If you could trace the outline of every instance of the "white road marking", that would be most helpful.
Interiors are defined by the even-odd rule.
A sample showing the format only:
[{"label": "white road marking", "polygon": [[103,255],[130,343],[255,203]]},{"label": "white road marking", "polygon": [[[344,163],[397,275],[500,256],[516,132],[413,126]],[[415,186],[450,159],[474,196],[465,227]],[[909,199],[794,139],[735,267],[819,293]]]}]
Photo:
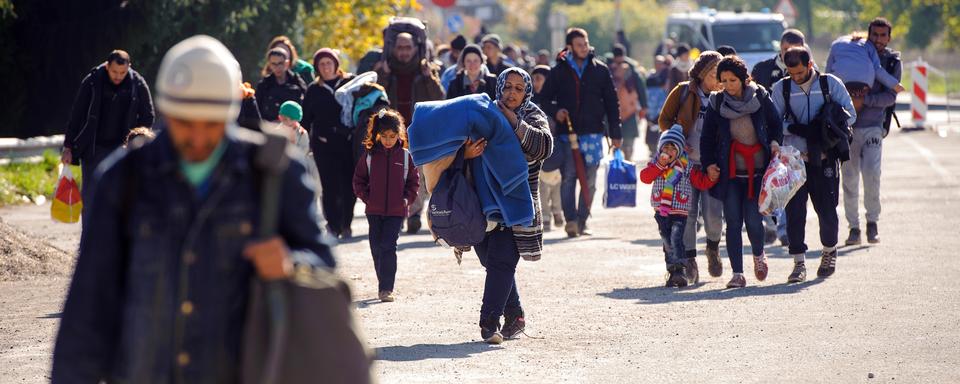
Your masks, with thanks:
[{"label": "white road marking", "polygon": [[902,136],[903,140],[909,144],[922,156],[927,160],[931,168],[941,176],[946,183],[957,183],[957,177],[939,163],[932,151],[924,147],[911,137],[907,136]]}]

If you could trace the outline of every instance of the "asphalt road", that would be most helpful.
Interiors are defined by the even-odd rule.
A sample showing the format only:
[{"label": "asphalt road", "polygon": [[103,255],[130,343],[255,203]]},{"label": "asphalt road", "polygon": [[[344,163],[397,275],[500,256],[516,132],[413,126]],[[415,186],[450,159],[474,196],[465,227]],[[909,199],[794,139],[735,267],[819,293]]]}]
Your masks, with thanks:
[{"label": "asphalt road", "polygon": [[[351,280],[362,327],[378,358],[375,370],[383,383],[465,383],[499,381],[541,383],[573,382],[604,383],[677,382],[700,383],[839,382],[960,383],[960,266],[955,255],[960,246],[960,138],[956,135],[941,137],[929,132],[893,133],[885,141],[882,196],[881,245],[842,248],[834,277],[814,279],[818,251],[808,254],[811,279],[803,284],[785,284],[793,262],[782,247],[767,246],[771,273],[765,282],[757,282],[750,272],[753,262],[746,260],[748,288],[732,290],[724,289],[731,272],[727,260],[722,278],[709,278],[701,255],[701,284],[681,290],[664,288],[664,267],[651,207],[611,210],[594,207],[593,236],[568,241],[556,230],[547,234],[545,254],[540,262],[520,262],[517,280],[531,335],[495,347],[480,343],[477,323],[484,273],[472,252],[467,255],[458,267],[451,253],[432,244],[426,234],[401,236],[396,303],[377,303],[376,281],[366,239],[365,219],[359,213],[354,225],[356,239],[338,246],[340,272]],[[0,383],[44,382],[67,280],[46,278],[23,282],[0,282]],[[49,223],[45,206],[0,209],[3,219],[68,251],[76,247],[76,227]],[[818,249],[816,220],[811,207],[806,231],[811,249]],[[841,242],[847,235],[841,207]],[[650,189],[641,185],[642,203]]]}]

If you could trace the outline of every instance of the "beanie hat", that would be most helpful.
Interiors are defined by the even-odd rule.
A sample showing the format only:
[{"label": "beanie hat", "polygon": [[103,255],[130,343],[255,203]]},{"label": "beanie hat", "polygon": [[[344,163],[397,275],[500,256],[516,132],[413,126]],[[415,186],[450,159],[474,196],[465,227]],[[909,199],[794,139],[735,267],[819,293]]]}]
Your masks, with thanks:
[{"label": "beanie hat", "polygon": [[335,66],[335,70],[339,68],[340,63],[339,56],[338,52],[332,49],[328,48],[319,49],[314,55],[313,62],[314,68],[319,71],[319,60],[325,57],[329,58],[333,61]]},{"label": "beanie hat", "polygon": [[160,65],[157,81],[157,109],[165,115],[191,120],[233,122],[239,114],[241,93],[238,89],[242,77],[235,58],[221,42],[209,36],[198,35],[179,42],[167,52]]},{"label": "beanie hat", "polygon": [[458,35],[450,42],[450,47],[455,50],[463,50],[466,45],[467,45],[467,41],[463,35]]},{"label": "beanie hat", "polygon": [[666,144],[671,143],[676,145],[678,149],[678,155],[682,155],[685,151],[685,138],[683,132],[682,126],[678,124],[674,124],[670,129],[662,133],[658,143],[658,152],[661,151]]},{"label": "beanie hat", "polygon": [[486,58],[481,49],[479,45],[473,44],[469,44],[462,50],[458,59],[458,64],[460,67],[464,67],[463,63],[467,54],[472,53],[476,54],[481,58],[482,62],[486,62]]},{"label": "beanie hat", "polygon": [[545,65],[538,65],[533,68],[532,73],[533,74],[540,74],[544,76],[544,77],[548,77],[551,69],[549,66]]},{"label": "beanie hat", "polygon": [[303,112],[301,105],[294,101],[285,101],[281,106],[279,110],[279,114],[295,121],[301,121]]},{"label": "beanie hat", "polygon": [[715,51],[703,51],[698,57],[696,61],[689,71],[689,75],[691,79],[697,79],[697,81],[702,80],[702,75],[704,75],[717,66],[722,59],[723,58],[721,54]]},{"label": "beanie hat", "polygon": [[496,34],[487,34],[489,35],[485,35],[481,41],[481,45],[488,43],[494,44],[498,49],[502,49],[501,40],[500,36]]}]

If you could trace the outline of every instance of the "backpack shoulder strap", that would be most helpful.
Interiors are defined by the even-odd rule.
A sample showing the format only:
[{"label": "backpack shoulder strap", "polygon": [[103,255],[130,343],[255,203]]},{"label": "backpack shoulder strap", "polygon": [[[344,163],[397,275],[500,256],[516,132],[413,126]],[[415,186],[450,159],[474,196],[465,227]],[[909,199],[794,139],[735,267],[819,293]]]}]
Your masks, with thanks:
[{"label": "backpack shoulder strap", "polygon": [[410,154],[408,150],[405,148],[403,148],[403,169],[404,181],[406,182],[408,178],[409,170],[409,158]]},{"label": "backpack shoulder strap", "polygon": [[888,73],[893,74],[900,63],[901,61],[900,57],[895,55],[890,55],[892,56],[887,63],[885,69]]},{"label": "backpack shoulder strap", "polygon": [[784,79],[781,80],[782,86],[782,94],[784,101],[784,113],[786,118],[792,119],[794,123],[798,123],[797,118],[793,112],[790,104],[791,94],[790,86],[791,87],[792,80]]},{"label": "backpack shoulder strap", "polygon": [[825,103],[830,103],[832,100],[830,94],[829,84],[829,80],[826,74],[819,74],[819,83],[823,97],[824,97]]}]

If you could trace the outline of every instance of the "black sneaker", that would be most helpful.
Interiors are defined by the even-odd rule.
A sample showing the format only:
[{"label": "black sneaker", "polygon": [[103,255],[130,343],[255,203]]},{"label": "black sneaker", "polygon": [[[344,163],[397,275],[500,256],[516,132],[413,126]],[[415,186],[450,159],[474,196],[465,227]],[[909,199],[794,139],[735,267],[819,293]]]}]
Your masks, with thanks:
[{"label": "black sneaker", "polygon": [[501,333],[504,339],[513,339],[518,337],[525,330],[525,320],[522,308],[506,308],[504,315],[504,325],[501,331]]},{"label": "black sneaker", "polygon": [[795,262],[794,268],[792,272],[789,276],[787,282],[790,283],[798,283],[802,282],[806,280],[806,270],[804,262]]},{"label": "black sneaker", "polygon": [[697,284],[699,281],[699,271],[696,259],[695,257],[689,257],[685,259],[685,266],[684,270],[686,279],[689,284]]},{"label": "black sneaker", "polygon": [[837,251],[835,248],[832,252],[823,252],[821,256],[821,263],[818,269],[817,273],[818,277],[828,277],[832,275],[835,271],[836,260],[837,256]]},{"label": "black sneaker", "polygon": [[503,335],[499,332],[500,328],[499,318],[482,319],[479,324],[481,329],[481,337],[483,341],[489,344],[501,344],[503,341]]},{"label": "black sneaker", "polygon": [[851,228],[849,232],[849,236],[845,242],[845,244],[849,246],[861,244],[861,231],[857,228]]},{"label": "black sneaker", "polygon": [[873,223],[868,222],[867,227],[867,239],[868,243],[872,244],[876,244],[880,242],[878,231],[878,227],[877,223],[873,222]]},{"label": "black sneaker", "polygon": [[682,266],[678,266],[676,267],[672,267],[669,274],[669,277],[666,283],[666,287],[677,287],[679,288],[686,287],[688,283]]},{"label": "black sneaker", "polygon": [[417,216],[412,216],[407,219],[407,234],[414,234],[418,233],[421,227],[421,221],[419,215],[415,215]]},{"label": "black sneaker", "polygon": [[719,249],[719,241],[715,242],[707,240],[705,251],[707,257],[709,274],[714,277],[718,277],[722,275],[723,271],[723,266],[722,262],[720,258]]}]

